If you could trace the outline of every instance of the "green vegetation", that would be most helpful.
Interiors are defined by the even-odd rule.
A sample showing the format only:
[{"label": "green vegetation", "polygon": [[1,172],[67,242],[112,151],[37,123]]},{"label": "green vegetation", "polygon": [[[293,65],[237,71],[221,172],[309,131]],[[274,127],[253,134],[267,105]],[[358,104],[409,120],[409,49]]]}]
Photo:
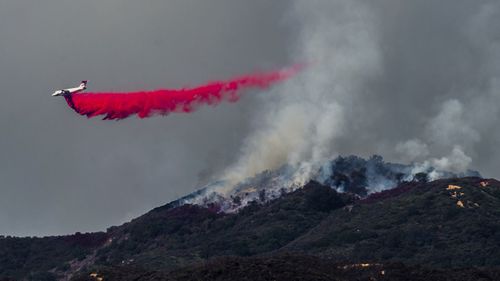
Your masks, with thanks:
[{"label": "green vegetation", "polygon": [[316,225],[327,216],[329,211],[344,206],[352,201],[350,196],[341,195],[329,188],[315,183],[310,183],[300,190],[265,205],[251,204],[236,214],[228,215],[217,214],[199,206],[185,205],[174,209],[161,208],[153,211],[121,227],[111,235],[118,238],[116,242],[98,252],[99,258],[98,262],[103,265],[118,264],[122,261],[133,260],[145,266],[152,268],[171,268],[184,264],[188,261],[197,261],[216,256],[232,255],[243,256],[250,256],[279,249],[295,239]]},{"label": "green vegetation", "polygon": [[41,238],[26,238],[6,237],[0,238],[0,277],[4,277],[19,278],[27,276],[32,280],[54,280],[53,274],[46,272],[57,267],[65,268],[65,262],[75,259],[83,259],[87,255],[91,253],[93,248],[95,248],[104,242],[106,234],[102,233],[93,233],[85,234],[77,233],[73,235]]},{"label": "green vegetation", "polygon": [[[155,280],[172,281],[206,280],[229,281],[266,281],[270,280],[283,281],[371,281],[375,280],[406,281],[410,280],[421,281],[437,280],[442,281],[495,281],[500,280],[500,269],[463,268],[459,269],[445,268],[437,270],[419,266],[406,266],[400,263],[378,264],[366,264],[336,263],[331,260],[308,255],[279,255],[252,257],[229,257],[217,258],[205,263],[189,266],[171,271],[148,271],[141,268],[126,266],[119,266],[103,268],[98,271],[99,276],[106,280],[133,281],[131,280],[151,281]],[[74,281],[96,281],[88,274],[80,274],[74,278]]]},{"label": "green vegetation", "polygon": [[[400,272],[417,268],[424,276],[431,271],[421,270],[418,266],[448,268],[480,266],[500,266],[500,259],[497,254],[500,248],[500,183],[495,180],[486,181],[479,178],[462,178],[429,182],[424,180],[401,184],[398,188],[373,195],[361,200],[352,195],[338,193],[327,187],[312,181],[303,188],[262,205],[253,202],[235,214],[220,214],[211,209],[190,205],[179,206],[165,205],[121,226],[109,228],[106,233],[78,234],[69,236],[38,238],[0,238],[0,275],[17,279],[49,280],[73,273],[77,262],[83,267],[77,280],[85,280],[90,272],[103,272],[117,280],[123,280],[120,274],[144,276],[140,280],[161,280],[146,278],[157,276],[178,276],[181,281],[191,274],[202,280],[230,280],[223,273],[227,268],[245,274],[258,274],[268,266],[271,276],[301,268],[300,261],[309,264],[311,274],[342,274],[326,270],[336,263],[377,263],[390,264],[404,262],[410,268],[400,265]],[[217,271],[204,267],[208,262]],[[461,188],[446,189],[451,184]],[[466,274],[480,274],[472,269]],[[361,272],[353,269],[357,275]]]},{"label": "green vegetation", "polygon": [[[500,250],[500,198],[496,195],[499,187],[496,181],[490,181],[489,187],[480,187],[480,180],[476,178],[451,180],[441,180],[426,184],[409,183],[414,189],[396,197],[364,204],[361,200],[351,211],[337,210],[333,212],[307,235],[298,239],[286,247],[287,250],[303,251],[341,260],[364,261],[398,261],[413,264],[428,264],[434,266],[500,266],[500,259],[497,254]],[[445,189],[451,184],[462,187],[453,198],[454,192]],[[465,204],[463,208],[456,204],[460,200]]]}]

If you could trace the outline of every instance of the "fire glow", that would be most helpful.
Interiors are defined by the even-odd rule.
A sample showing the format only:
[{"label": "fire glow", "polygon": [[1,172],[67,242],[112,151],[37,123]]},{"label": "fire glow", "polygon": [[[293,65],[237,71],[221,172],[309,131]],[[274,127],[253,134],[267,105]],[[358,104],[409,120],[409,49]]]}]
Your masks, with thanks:
[{"label": "fire glow", "polygon": [[66,95],[65,98],[69,106],[79,114],[84,115],[90,118],[103,115],[103,119],[108,120],[114,119],[118,120],[126,118],[132,115],[136,115],[140,118],[146,118],[155,115],[166,115],[172,112],[181,112],[188,113],[192,112],[200,105],[216,105],[223,101],[235,102],[239,100],[241,90],[249,88],[256,88],[265,89],[275,83],[288,79],[302,69],[304,65],[297,65],[277,71],[246,75],[225,81],[216,81],[207,83],[198,87],[177,89],[162,89],[147,91],[125,92],[92,92],[70,95]]}]

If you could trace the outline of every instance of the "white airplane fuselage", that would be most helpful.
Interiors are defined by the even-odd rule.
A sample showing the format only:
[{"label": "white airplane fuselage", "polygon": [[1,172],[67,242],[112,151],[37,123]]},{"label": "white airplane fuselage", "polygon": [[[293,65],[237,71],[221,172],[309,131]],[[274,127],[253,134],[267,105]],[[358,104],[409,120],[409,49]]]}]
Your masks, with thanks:
[{"label": "white airplane fuselage", "polygon": [[84,91],[86,88],[87,81],[82,81],[80,85],[77,87],[73,88],[69,88],[55,91],[52,95],[53,96],[64,96],[78,93]]}]

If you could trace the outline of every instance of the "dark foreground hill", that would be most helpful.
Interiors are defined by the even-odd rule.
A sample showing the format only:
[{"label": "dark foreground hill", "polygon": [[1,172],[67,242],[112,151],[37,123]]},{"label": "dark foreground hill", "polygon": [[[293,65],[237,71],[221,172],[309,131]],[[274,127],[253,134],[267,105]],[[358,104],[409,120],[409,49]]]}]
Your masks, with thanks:
[{"label": "dark foreground hill", "polygon": [[252,203],[234,214],[216,213],[215,209],[189,205],[179,206],[165,205],[121,226],[109,228],[106,233],[84,234],[58,237],[36,238],[0,238],[0,276],[29,280],[97,280],[101,278],[105,280],[499,280],[496,268],[500,263],[500,181],[477,178],[459,178],[429,182],[406,182],[396,188],[361,199],[355,195],[340,194],[331,188],[312,181],[303,188],[261,205]]},{"label": "dark foreground hill", "polygon": [[149,271],[132,267],[114,267],[104,268],[94,275],[84,274],[75,277],[74,281],[94,281],[100,277],[106,280],[117,280],[126,281],[139,280],[148,281],[159,280],[174,281],[207,280],[230,281],[238,280],[247,281],[265,281],[269,280],[282,281],[348,281],[352,280],[363,281],[385,280],[390,281],[404,281],[408,280],[423,281],[487,281],[500,280],[500,269],[468,268],[447,268],[435,269],[419,266],[406,266],[400,263],[376,264],[363,263],[358,264],[335,263],[330,260],[312,256],[286,254],[261,257],[233,257],[217,258],[205,263],[194,265],[171,271]]},{"label": "dark foreground hill", "polygon": [[[412,264],[427,264],[446,267],[455,266],[489,266],[500,265],[500,199],[499,186],[497,181],[474,178],[463,178],[452,180],[440,180],[425,184],[407,183],[393,190],[389,190],[360,201],[347,211],[345,209],[332,211],[327,218],[304,235],[285,246],[283,250],[297,251],[335,258],[339,260],[370,261],[401,261]],[[391,199],[391,194],[396,194],[405,192]]]}]

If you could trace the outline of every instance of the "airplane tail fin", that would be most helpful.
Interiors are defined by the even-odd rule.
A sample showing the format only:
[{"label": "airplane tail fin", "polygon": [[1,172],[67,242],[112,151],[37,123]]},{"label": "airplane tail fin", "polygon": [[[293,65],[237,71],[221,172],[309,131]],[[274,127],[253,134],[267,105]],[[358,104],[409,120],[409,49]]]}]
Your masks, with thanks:
[{"label": "airplane tail fin", "polygon": [[80,87],[84,89],[86,89],[87,85],[87,80],[82,80],[84,81],[81,81]]}]

